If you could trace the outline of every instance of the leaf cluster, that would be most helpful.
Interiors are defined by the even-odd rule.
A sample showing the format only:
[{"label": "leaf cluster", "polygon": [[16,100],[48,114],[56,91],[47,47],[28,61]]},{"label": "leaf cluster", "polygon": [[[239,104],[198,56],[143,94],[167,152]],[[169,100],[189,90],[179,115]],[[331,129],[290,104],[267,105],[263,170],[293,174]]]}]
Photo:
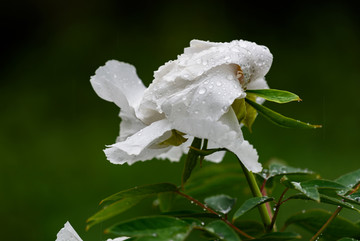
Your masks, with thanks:
[{"label": "leaf cluster", "polygon": [[[290,195],[254,197],[248,197],[237,206],[238,199],[223,193],[229,187],[239,190],[244,177],[239,167],[227,164],[208,165],[193,173],[183,188],[169,183],[162,183],[142,186],[122,191],[104,199],[101,203],[101,210],[88,219],[88,228],[119,215],[137,205],[145,198],[152,197],[159,203],[158,213],[152,216],[138,217],[123,221],[108,228],[104,231],[115,236],[127,236],[134,240],[172,240],[176,241],[205,240],[226,240],[230,241],[241,240],[294,240],[302,238],[300,234],[286,231],[288,226],[296,225],[313,234],[321,228],[333,214],[327,210],[314,209],[288,215],[282,229],[276,230],[276,217],[279,213],[280,207],[292,200],[308,200],[344,208],[359,214],[360,196],[358,190],[360,183],[360,169],[342,176],[334,180],[321,179],[318,174],[306,169],[290,167],[282,164],[273,163],[266,169],[256,175],[263,192],[271,193],[275,187],[282,188]],[[360,239],[360,223],[355,223],[338,215],[327,227],[321,237],[327,240],[339,240],[346,237],[350,240]],[[253,220],[247,220],[246,217],[249,212],[265,202],[273,212],[274,225],[270,230],[261,223]],[[178,207],[174,210],[174,204],[183,202],[184,200],[193,205],[192,209]],[[193,197],[205,197],[203,203]]]}]

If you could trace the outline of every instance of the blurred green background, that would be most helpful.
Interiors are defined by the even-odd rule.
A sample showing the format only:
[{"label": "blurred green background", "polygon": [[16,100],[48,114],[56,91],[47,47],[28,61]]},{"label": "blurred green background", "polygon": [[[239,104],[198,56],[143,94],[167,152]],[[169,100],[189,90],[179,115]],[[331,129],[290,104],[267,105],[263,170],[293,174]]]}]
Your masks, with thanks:
[{"label": "blurred green background", "polygon": [[284,160],[293,166],[307,168],[320,172],[325,178],[334,178],[346,172],[359,168],[360,102],[359,98],[360,80],[360,20],[356,7],[344,2],[330,2],[326,4],[298,1],[283,4],[237,1],[199,1],[195,2],[165,1],[64,1],[12,1],[2,6],[1,17],[0,122],[0,192],[1,240],[54,240],[59,230],[68,219],[84,240],[105,240],[101,225],[85,233],[85,220],[96,211],[101,199],[120,190],[138,185],[165,181],[179,183],[183,164],[155,160],[130,166],[120,166],[109,164],[102,151],[105,145],[113,143],[119,131],[118,107],[100,99],[91,88],[89,79],[98,67],[110,59],[117,59],[135,65],[139,76],[147,84],[151,83],[153,73],[159,66],[181,54],[192,38],[214,41],[230,41],[236,39],[250,40],[269,47],[274,56],[273,65],[267,77],[270,87],[292,91],[300,95],[304,102],[284,105],[266,104],[284,114],[317,124],[323,124],[324,129],[312,131],[281,129],[258,117],[252,134],[244,131],[246,136],[257,149],[263,163],[274,157]]}]

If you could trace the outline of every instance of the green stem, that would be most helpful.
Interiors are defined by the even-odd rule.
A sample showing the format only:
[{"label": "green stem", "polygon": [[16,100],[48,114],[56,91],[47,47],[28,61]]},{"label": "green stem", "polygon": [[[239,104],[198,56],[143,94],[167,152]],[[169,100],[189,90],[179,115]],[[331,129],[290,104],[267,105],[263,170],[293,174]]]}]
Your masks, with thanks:
[{"label": "green stem", "polygon": [[[257,184],[255,177],[252,172],[248,171],[246,167],[242,164],[242,162],[238,159],[240,164],[242,168],[250,188],[252,193],[254,197],[262,197],[262,194]],[[262,204],[258,206],[258,207],[261,218],[266,229],[271,225],[271,220],[270,216],[268,212],[265,204]]]}]

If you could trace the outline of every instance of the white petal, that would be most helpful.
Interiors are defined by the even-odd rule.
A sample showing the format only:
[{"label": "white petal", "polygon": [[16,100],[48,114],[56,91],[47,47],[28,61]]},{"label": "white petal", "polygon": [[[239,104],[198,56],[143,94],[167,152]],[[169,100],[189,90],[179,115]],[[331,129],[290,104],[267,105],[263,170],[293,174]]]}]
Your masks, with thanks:
[{"label": "white petal", "polygon": [[[258,156],[256,150],[250,145],[244,141],[240,126],[233,110],[231,108],[217,121],[206,119],[199,119],[192,115],[188,115],[184,114],[182,118],[169,119],[172,123],[173,128],[180,131],[199,138],[208,139],[213,147],[226,148],[235,153],[243,163],[250,171],[257,172],[261,171],[261,165],[258,161]],[[215,160],[219,161],[219,156]]]},{"label": "white petal", "polygon": [[69,222],[66,222],[63,228],[58,232],[56,241],[82,241],[82,240],[73,228]]},{"label": "white petal", "polygon": [[161,106],[162,111],[165,113],[166,117],[171,119],[180,118],[187,112],[186,115],[194,116],[196,118],[203,119],[218,120],[229,108],[236,98],[241,98],[245,97],[245,93],[241,87],[239,81],[235,81],[235,73],[236,66],[232,65],[223,65],[212,69],[205,75],[202,76],[192,82],[186,81],[187,86],[177,88],[179,89],[172,88],[175,93],[169,96],[163,95],[167,98],[160,98],[156,100]]},{"label": "white petal", "polygon": [[128,237],[117,237],[119,238],[111,239],[107,239],[107,241],[124,241],[130,238]]},{"label": "white petal", "polygon": [[255,43],[241,40],[228,43],[213,43],[197,40],[190,42],[190,48],[187,48],[184,54],[180,55],[176,61],[171,61],[160,67],[158,71],[155,72],[155,80],[161,78],[162,78],[168,81],[178,81],[177,78],[190,79],[188,80],[194,79],[211,69],[217,66],[225,64],[235,64],[241,67],[248,82],[264,76],[268,71],[272,62],[272,56],[268,49],[264,46],[258,45]]},{"label": "white petal", "polygon": [[[206,156],[205,155],[205,160],[212,161],[210,162],[218,163],[222,161],[224,157],[226,152],[224,151],[220,151],[218,152],[217,152],[213,154]],[[213,141],[209,141],[208,144],[208,149],[214,148],[218,148],[219,146],[214,143]]]},{"label": "white petal", "polygon": [[[161,113],[164,111],[167,116],[170,115],[162,108],[174,109],[171,111],[179,110],[179,108],[168,106],[179,101],[180,97],[187,98],[187,105],[197,106],[201,108],[195,101],[202,103],[205,101],[204,112],[210,115],[210,117],[218,118],[221,108],[227,108],[235,98],[240,98],[244,97],[240,87],[246,88],[251,82],[263,77],[268,71],[272,62],[272,56],[267,48],[247,41],[233,41],[229,43],[213,43],[196,40],[191,42],[191,47],[187,49],[185,53],[179,56],[177,60],[169,62],[162,66],[154,74],[155,78],[153,82],[145,92],[140,107],[138,116],[146,123],[153,113],[147,111],[150,109],[155,110]],[[238,79],[236,78],[237,66],[241,67],[244,77],[244,81],[241,87]],[[218,97],[216,93],[222,96],[222,100],[217,104],[221,106],[219,110],[217,106],[207,109],[206,103],[216,103]],[[208,94],[200,97],[200,93],[204,93],[204,89]],[[193,110],[200,113],[202,110]],[[213,112],[214,108],[218,111]]]},{"label": "white petal", "polygon": [[[258,89],[269,89],[269,87],[265,79],[266,78],[259,78],[253,81],[248,84],[247,89],[253,90]],[[263,104],[265,101],[265,99],[258,97],[257,96],[256,101],[259,104]]]},{"label": "white petal", "polygon": [[164,119],[153,123],[151,125],[147,126],[131,136],[129,136],[126,140],[112,145],[104,151],[109,161],[115,164],[122,164],[127,163],[130,165],[138,161],[142,161],[149,160],[163,153],[168,151],[171,147],[167,147],[163,148],[157,146],[156,144],[163,141],[167,139],[171,136],[171,131],[172,127],[168,121],[169,120]]},{"label": "white petal", "polygon": [[135,116],[135,112],[133,110],[125,111],[122,108],[119,115],[121,119],[120,126],[120,132],[119,136],[116,141],[118,142],[123,141],[130,136],[136,133],[142,129],[146,127],[146,125],[139,119]]},{"label": "white petal", "polygon": [[137,109],[144,92],[146,88],[145,87],[137,75],[135,67],[127,63],[119,62],[115,60],[110,61],[106,62],[105,66],[99,67],[96,71],[95,76],[92,76],[90,80],[93,87],[96,93],[102,98],[108,101],[113,102],[121,108],[127,109],[129,106],[133,109]]},{"label": "white petal", "polygon": [[156,158],[163,159],[167,159],[171,161],[172,162],[176,162],[180,161],[181,156],[185,153],[184,152],[182,146],[173,146],[175,147],[170,147],[172,148],[168,151],[157,156],[156,157]]}]

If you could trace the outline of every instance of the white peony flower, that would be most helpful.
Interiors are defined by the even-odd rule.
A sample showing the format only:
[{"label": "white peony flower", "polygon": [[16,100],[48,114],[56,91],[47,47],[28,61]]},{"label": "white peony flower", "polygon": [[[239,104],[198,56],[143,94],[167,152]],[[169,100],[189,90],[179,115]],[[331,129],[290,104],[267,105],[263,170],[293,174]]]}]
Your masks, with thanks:
[{"label": "white peony flower", "polygon": [[[83,241],[73,228],[69,222],[66,222],[63,228],[58,232],[56,241]],[[111,239],[107,239],[107,241],[124,241],[128,239],[130,237],[118,237],[120,238]]]},{"label": "white peony flower", "polygon": [[[166,158],[174,161],[179,159],[189,142],[177,147],[162,145],[172,134],[174,130],[185,134],[190,138],[195,137],[209,139],[209,148],[215,148],[224,147],[235,153],[249,170],[255,172],[261,171],[261,167],[256,150],[243,138],[241,127],[234,111],[231,107],[235,100],[245,98],[245,89],[263,89],[268,87],[264,78],[270,67],[272,60],[272,55],[266,47],[245,41],[233,41],[229,43],[215,43],[193,40],[183,54],[179,56],[177,60],[169,62],[159,68],[155,73],[153,82],[147,90],[136,74],[134,67],[128,64],[115,61],[110,61],[96,71],[96,75],[91,78],[91,82],[97,94],[104,99],[115,103],[121,108],[120,115],[122,119],[120,127],[120,135],[116,143],[105,150],[108,159],[113,163],[126,163],[131,164],[137,161],[151,159],[155,157]],[[217,162],[221,161],[224,153],[220,152],[206,157],[206,159]]]}]

